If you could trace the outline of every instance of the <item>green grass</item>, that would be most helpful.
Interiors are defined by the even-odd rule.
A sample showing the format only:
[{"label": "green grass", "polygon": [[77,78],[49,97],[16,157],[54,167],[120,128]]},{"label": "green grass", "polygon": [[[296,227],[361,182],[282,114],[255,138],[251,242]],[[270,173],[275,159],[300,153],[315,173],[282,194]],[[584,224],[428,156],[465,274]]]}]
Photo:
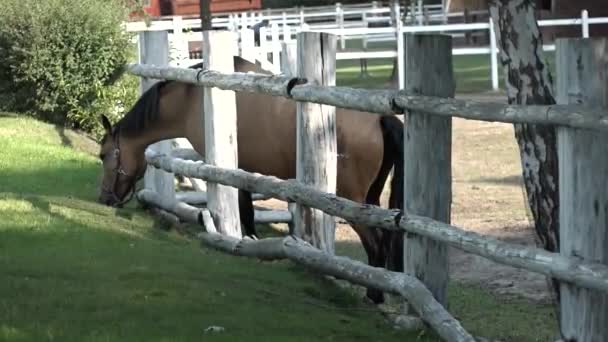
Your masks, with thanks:
[{"label": "green grass", "polygon": [[[453,67],[456,85],[456,94],[462,94],[476,93],[492,91],[491,78],[490,55],[455,55],[453,58]],[[379,59],[369,59],[367,63],[369,76],[362,78],[360,60],[341,60],[337,62],[337,85],[344,86],[374,88],[379,88],[386,87],[392,71],[393,63],[392,59],[384,58]],[[374,50],[395,49],[394,43],[381,42],[370,45],[369,48]],[[551,72],[555,75],[554,68],[554,52],[546,52],[545,55],[549,64]],[[500,89],[504,89],[504,74],[499,60],[499,73],[498,71]],[[347,49],[356,49],[360,48],[360,42],[356,40],[349,40],[347,43]]]},{"label": "green grass", "polygon": [[[95,157],[96,145],[79,135],[30,119],[0,114],[0,274],[0,341],[236,341],[256,339],[267,341],[436,341],[430,332],[406,332],[392,329],[377,311],[362,302],[360,292],[346,290],[322,279],[289,262],[259,262],[253,259],[234,257],[211,250],[173,231],[167,231],[133,202],[121,210],[95,204],[100,166]],[[551,307],[532,305],[523,301],[502,301],[475,287],[451,284],[449,290],[449,308],[472,334],[505,340],[522,341],[547,340],[553,337],[555,319]],[[225,332],[205,334],[208,326],[224,326]]]},{"label": "green grass", "polygon": [[[100,167],[87,141],[75,135],[64,137],[54,127],[29,119],[8,117],[4,114],[0,119],[0,145],[3,149],[0,161],[0,287],[0,340],[21,341],[115,341],[208,340],[227,341],[244,340],[254,337],[269,341],[364,340],[404,341],[417,335],[389,329],[382,316],[360,301],[359,297],[317,277],[288,262],[262,263],[252,259],[234,257],[210,250],[176,233],[163,231],[150,217],[132,203],[124,209],[116,210],[94,203]],[[224,332],[206,335],[204,329],[214,325],[224,327]]]}]

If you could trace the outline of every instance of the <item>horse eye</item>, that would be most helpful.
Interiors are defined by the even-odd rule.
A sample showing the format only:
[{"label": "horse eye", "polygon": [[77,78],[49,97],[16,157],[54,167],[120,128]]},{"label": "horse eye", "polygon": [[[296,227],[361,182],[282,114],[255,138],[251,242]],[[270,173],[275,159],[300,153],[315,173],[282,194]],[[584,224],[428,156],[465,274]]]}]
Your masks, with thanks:
[{"label": "horse eye", "polygon": [[105,159],[105,154],[100,154],[99,157],[102,161],[103,160]]}]

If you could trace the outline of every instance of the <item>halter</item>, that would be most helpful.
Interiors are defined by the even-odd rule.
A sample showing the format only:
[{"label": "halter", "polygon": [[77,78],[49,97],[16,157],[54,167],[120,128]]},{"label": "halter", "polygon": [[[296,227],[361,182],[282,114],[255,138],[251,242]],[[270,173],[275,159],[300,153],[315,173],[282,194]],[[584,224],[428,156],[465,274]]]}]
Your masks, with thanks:
[{"label": "halter", "polygon": [[[113,152],[115,157],[117,161],[115,170],[113,170],[115,174],[113,184],[111,190],[105,189],[102,184],[102,192],[106,195],[110,195],[115,202],[112,206],[120,207],[131,200],[134,194],[135,190],[135,181],[131,180],[136,179],[136,175],[131,175],[127,174],[121,166],[120,150],[119,145],[119,136],[118,132],[113,132],[114,144],[115,147]],[[122,200],[117,196],[115,191],[118,180],[120,175],[126,176],[129,183],[129,187],[127,191],[128,196],[127,196]]]}]

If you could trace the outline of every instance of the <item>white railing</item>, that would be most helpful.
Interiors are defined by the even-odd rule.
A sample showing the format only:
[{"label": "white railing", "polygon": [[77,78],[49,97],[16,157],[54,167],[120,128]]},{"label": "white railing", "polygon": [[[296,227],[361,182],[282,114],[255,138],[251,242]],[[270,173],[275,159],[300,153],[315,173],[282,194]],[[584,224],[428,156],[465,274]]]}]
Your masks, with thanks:
[{"label": "white railing", "polygon": [[[391,58],[403,56],[402,45],[396,40],[395,27],[367,27],[367,23],[363,26],[362,22],[344,22],[343,18],[349,15],[360,15],[365,19],[368,14],[390,14],[389,7],[366,6],[337,6],[332,10],[328,7],[307,8],[308,12],[302,9],[283,10],[279,16],[276,11],[251,12],[251,18],[243,12],[243,16],[236,20],[237,15],[231,15],[231,25],[222,26],[228,22],[221,18],[214,18],[214,27],[227,27],[237,32],[265,19],[269,20],[268,27],[260,27],[260,45],[253,47],[255,57],[274,72],[280,71],[280,60],[281,43],[294,41],[297,33],[303,31],[329,32],[339,36],[342,50],[337,53],[337,60],[360,59]],[[498,55],[499,51],[491,18],[486,22],[455,24],[405,26],[399,22],[399,33],[438,32],[450,35],[454,38],[463,36],[468,32],[476,31],[482,33],[487,30],[489,40],[488,46],[464,47],[455,47],[452,55],[490,55],[490,76],[492,90],[499,90]],[[149,27],[142,22],[126,23],[126,31],[153,31],[157,30],[172,31],[169,37],[177,56],[175,60],[178,66],[188,58],[188,41],[201,41],[201,34],[190,30],[200,28],[200,19],[184,19],[172,16],[171,20],[152,21]],[[589,37],[589,25],[608,24],[608,17],[589,17],[587,10],[582,10],[580,18],[538,20],[539,27],[569,26],[581,26],[581,37]],[[344,51],[346,40],[363,39],[363,49],[359,51]],[[396,42],[397,48],[368,50],[367,46],[369,42]],[[303,18],[325,17],[334,17],[334,21],[306,25]],[[403,90],[404,76],[400,70],[399,75],[399,87]],[[542,47],[546,51],[555,51],[554,44],[547,44]],[[389,17],[369,17],[369,19],[391,21]],[[191,59],[185,63],[193,64],[201,60]],[[258,17],[256,13],[265,13],[263,16]],[[398,58],[401,67],[402,58]],[[248,45],[255,45],[251,41]]]},{"label": "white railing", "polygon": [[[490,67],[492,90],[498,90],[499,86],[498,66],[497,57],[500,50],[497,44],[491,17],[488,22],[457,24],[409,26],[401,26],[399,30],[400,34],[406,33],[437,32],[448,34],[454,37],[462,36],[464,31],[488,31],[489,46],[481,47],[455,47],[452,55],[474,55],[485,54],[490,55]],[[319,29],[311,28],[306,31],[326,32],[338,35],[346,39],[359,39],[372,36],[378,41],[396,41],[395,28],[391,27],[383,27],[379,28],[347,28]],[[539,27],[570,26],[581,26],[581,35],[584,39],[589,37],[589,26],[595,24],[608,24],[608,17],[602,17],[590,18],[587,10],[581,10],[581,18],[561,19],[547,19],[538,21]],[[403,55],[402,47],[397,40],[397,50],[349,52],[338,52],[337,59],[360,59],[383,58],[392,58]],[[555,44],[546,44],[542,46],[544,51],[555,51]],[[267,32],[270,30],[260,30],[261,34],[272,41],[274,37]],[[283,35],[295,35],[302,30],[297,29],[293,32],[282,31]],[[403,89],[403,76],[400,71],[399,83],[400,89]],[[270,43],[262,46],[272,46],[277,45]],[[266,51],[267,54],[273,51]]]}]

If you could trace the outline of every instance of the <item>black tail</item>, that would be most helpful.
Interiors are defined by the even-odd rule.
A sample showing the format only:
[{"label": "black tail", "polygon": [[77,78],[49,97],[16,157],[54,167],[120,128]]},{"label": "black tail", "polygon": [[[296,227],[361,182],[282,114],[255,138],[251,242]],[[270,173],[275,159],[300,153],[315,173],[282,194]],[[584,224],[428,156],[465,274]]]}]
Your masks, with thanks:
[{"label": "black tail", "polygon": [[[389,200],[389,208],[404,210],[404,123],[395,116],[383,116],[380,121],[384,137],[385,153],[393,162],[393,175]],[[403,233],[384,231],[382,235],[382,247],[387,253],[387,269],[395,271],[402,272],[404,267],[403,264]]]}]

